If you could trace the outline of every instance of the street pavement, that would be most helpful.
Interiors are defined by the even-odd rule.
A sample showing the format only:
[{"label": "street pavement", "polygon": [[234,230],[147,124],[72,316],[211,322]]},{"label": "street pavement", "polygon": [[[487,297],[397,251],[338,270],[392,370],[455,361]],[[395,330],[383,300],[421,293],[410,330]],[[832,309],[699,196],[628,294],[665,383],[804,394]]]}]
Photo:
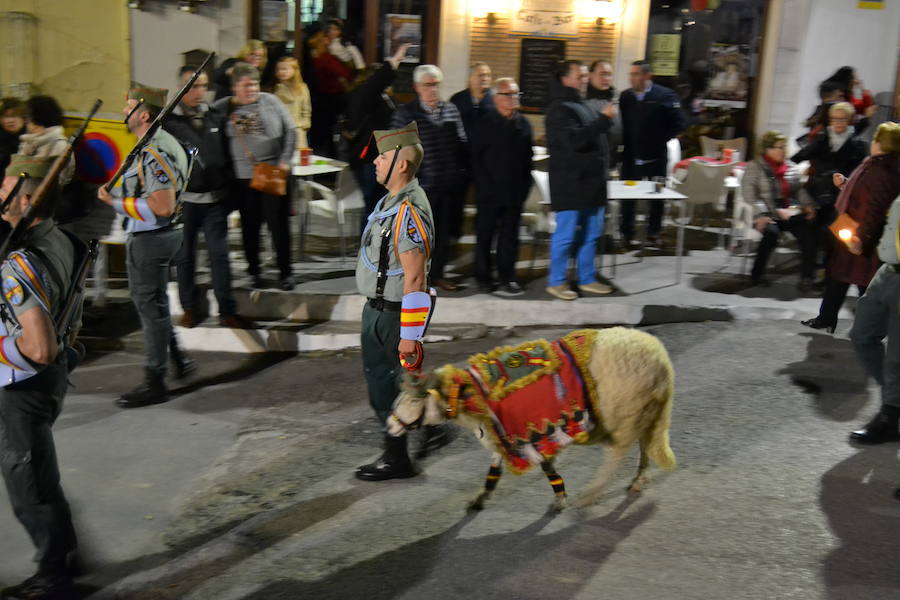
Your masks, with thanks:
[{"label": "street pavement", "polygon": [[[465,506],[481,489],[490,457],[468,433],[457,429],[455,442],[420,463],[422,475],[408,480],[368,484],[353,478],[354,467],[377,457],[380,434],[367,403],[358,352],[275,354],[196,353],[200,373],[176,388],[175,398],[164,405],[123,412],[111,402],[140,378],[140,341],[132,332],[76,370],[63,413],[55,429],[65,489],[73,507],[82,544],[80,590],[98,599],[494,599],[801,599],[900,598],[895,559],[900,531],[900,504],[891,494],[900,483],[896,444],[860,449],[847,444],[847,433],[877,410],[877,389],[867,381],[845,336],[846,321],[835,337],[805,329],[794,320],[753,320],[661,324],[642,327],[665,342],[677,371],[671,442],[680,467],[670,474],[651,469],[652,484],[639,496],[624,491],[637,466],[637,451],[624,463],[608,493],[597,505],[556,515],[546,512],[553,496],[543,474],[506,475],[483,512],[469,513]],[[499,345],[537,337],[556,338],[565,328],[489,328],[483,337],[428,344],[427,366],[438,366]],[[0,583],[13,583],[31,573],[30,544],[0,496]],[[557,462],[571,496],[577,495],[603,460],[602,448],[574,447]]]}]

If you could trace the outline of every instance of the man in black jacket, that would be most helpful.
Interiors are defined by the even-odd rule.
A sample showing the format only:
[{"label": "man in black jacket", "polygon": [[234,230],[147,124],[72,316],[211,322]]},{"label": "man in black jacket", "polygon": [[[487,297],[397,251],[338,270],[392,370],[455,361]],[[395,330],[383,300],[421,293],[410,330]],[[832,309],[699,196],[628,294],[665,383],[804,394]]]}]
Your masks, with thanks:
[{"label": "man in black jacket", "polygon": [[[183,203],[184,241],[176,259],[176,266],[180,300],[183,310],[180,326],[190,328],[195,327],[206,318],[195,278],[198,232],[202,230],[206,239],[214,291],[219,308],[219,322],[223,327],[246,328],[251,324],[237,313],[237,306],[231,290],[231,277],[227,238],[227,187],[232,182],[224,130],[225,115],[207,105],[205,99],[208,88],[208,79],[206,73],[201,73],[191,88],[163,124],[163,128],[179,140],[196,148],[198,152],[186,190],[182,194]],[[181,85],[185,84],[196,71],[196,67],[185,66],[180,69]]]},{"label": "man in black jacket", "polygon": [[532,147],[532,129],[530,124],[519,112],[519,87],[512,78],[500,78],[495,83],[495,110],[485,112],[475,121],[472,130],[474,137],[470,138],[477,205],[476,232],[475,275],[480,291],[489,293],[494,290],[491,275],[491,253],[495,238],[497,243],[497,268],[501,295],[519,295],[523,293],[522,285],[515,278],[515,265],[518,254],[518,235],[522,208],[531,187]]},{"label": "man in black jacket", "polygon": [[597,280],[594,262],[597,241],[601,235],[606,199],[608,147],[606,134],[616,113],[615,105],[608,104],[599,115],[582,101],[581,92],[587,78],[580,61],[568,60],[558,63],[551,86],[552,99],[546,110],[545,125],[549,155],[549,176],[551,207],[556,213],[556,229],[551,240],[550,263],[547,292],[562,300],[575,300],[579,295],[569,288],[567,281],[568,261],[575,247],[579,291],[597,294],[609,294],[613,289]]},{"label": "man in black jacket", "polygon": [[418,172],[419,185],[425,190],[432,209],[435,231],[430,272],[434,285],[445,291],[456,291],[458,286],[445,278],[444,270],[447,260],[450,243],[450,234],[454,210],[458,210],[461,198],[458,192],[458,184],[468,160],[468,142],[459,111],[453,103],[441,101],[440,86],[444,75],[436,65],[419,65],[413,72],[414,85],[418,98],[398,107],[391,120],[390,129],[401,129],[411,121],[415,121],[424,151],[424,157]]},{"label": "man in black jacket", "polygon": [[[620,98],[623,132],[623,179],[637,180],[656,176],[665,177],[667,166],[667,142],[685,128],[686,123],[677,95],[670,89],[653,82],[650,64],[645,61],[634,61],[629,72],[630,89],[623,91]],[[651,202],[648,226],[648,240],[655,245],[661,244],[662,217],[664,210],[664,202]],[[634,236],[635,201],[622,201],[621,233],[627,244]]]}]

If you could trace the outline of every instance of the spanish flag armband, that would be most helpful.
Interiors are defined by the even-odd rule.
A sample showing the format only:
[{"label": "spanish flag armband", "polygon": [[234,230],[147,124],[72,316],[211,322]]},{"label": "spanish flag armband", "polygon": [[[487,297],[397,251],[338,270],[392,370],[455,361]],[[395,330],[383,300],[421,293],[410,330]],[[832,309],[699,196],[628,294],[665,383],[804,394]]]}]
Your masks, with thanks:
[{"label": "spanish flag armband", "polygon": [[24,357],[18,348],[16,342],[19,336],[0,336],[0,362],[13,370],[21,372],[30,376],[38,372],[29,360]]},{"label": "spanish flag armband", "polygon": [[400,339],[413,340],[421,341],[425,334],[432,306],[432,298],[427,292],[412,292],[404,295],[402,299],[400,321]]},{"label": "spanish flag armband", "polygon": [[138,198],[130,196],[119,198],[113,198],[112,205],[113,209],[118,213],[135,220],[151,225],[156,224],[157,220],[156,216],[150,208],[145,198]]}]

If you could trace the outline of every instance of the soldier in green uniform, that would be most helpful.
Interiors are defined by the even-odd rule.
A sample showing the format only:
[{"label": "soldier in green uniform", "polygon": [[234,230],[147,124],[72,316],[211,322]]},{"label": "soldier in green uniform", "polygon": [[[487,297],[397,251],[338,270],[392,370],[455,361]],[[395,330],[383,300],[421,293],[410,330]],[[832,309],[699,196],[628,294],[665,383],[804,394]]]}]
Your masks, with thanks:
[{"label": "soldier in green uniform", "polygon": [[[122,395],[116,402],[121,408],[130,408],[165,402],[168,398],[165,379],[168,350],[172,343],[172,357],[179,375],[187,374],[193,365],[175,343],[167,293],[169,266],[181,245],[183,237],[180,224],[174,223],[177,196],[183,189],[188,176],[188,159],[180,143],[160,127],[132,166],[123,174],[121,186],[108,193],[102,185],[97,197],[127,218],[126,262],[130,294],[141,320],[145,349],[145,381],[135,389]],[[140,138],[165,105],[167,90],[133,84],[123,111],[129,130]]]},{"label": "soldier in green uniform", "polygon": [[[379,154],[374,161],[377,179],[389,192],[376,205],[363,232],[356,270],[358,292],[368,298],[362,313],[361,347],[364,371],[371,405],[383,425],[390,414],[392,405],[399,392],[400,353],[412,358],[416,351],[415,340],[401,338],[401,311],[405,296],[425,291],[434,231],[433,219],[428,200],[415,175],[424,155],[416,125],[413,121],[401,129],[374,132]],[[416,474],[408,455],[406,436],[396,438],[385,434],[385,451],[375,462],[359,467],[355,473],[358,478],[372,481],[410,477]]]},{"label": "soldier in green uniform", "polygon": [[[35,558],[39,566],[36,574],[18,585],[2,590],[0,597],[6,599],[69,598],[71,581],[67,567],[67,556],[77,545],[69,507],[63,492],[51,428],[61,411],[70,371],[74,364],[56,327],[57,320],[63,312],[80,257],[84,255],[84,245],[55,226],[52,217],[59,195],[56,187],[35,211],[32,225],[13,241],[1,269],[3,296],[0,307],[0,466],[14,514],[27,531],[37,549]],[[7,169],[0,193],[0,198],[11,200],[2,218],[15,227],[29,207],[33,194],[55,159],[15,155]],[[15,198],[8,198],[22,172],[30,176]]]}]

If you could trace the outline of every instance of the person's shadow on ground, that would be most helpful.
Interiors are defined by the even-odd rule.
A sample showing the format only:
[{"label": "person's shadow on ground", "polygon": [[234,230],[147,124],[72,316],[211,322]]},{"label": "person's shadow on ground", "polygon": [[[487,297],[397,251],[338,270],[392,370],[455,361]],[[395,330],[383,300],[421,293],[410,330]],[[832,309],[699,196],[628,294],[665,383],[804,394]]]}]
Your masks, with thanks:
[{"label": "person's shadow on ground", "polygon": [[900,525],[900,502],[893,497],[893,491],[900,483],[900,470],[897,459],[897,444],[887,444],[864,449],[834,466],[822,476],[819,500],[831,531],[840,538],[840,546],[832,550],[822,562],[822,574],[830,599],[865,598],[900,598],[900,579],[897,575],[897,532]]},{"label": "person's shadow on ground", "polygon": [[849,340],[822,333],[806,332],[800,334],[808,339],[806,357],[802,360],[788,364],[777,373],[788,375],[794,384],[800,387],[815,398],[815,408],[824,416],[830,419],[843,422],[856,419],[868,399],[868,376],[859,361]]}]

